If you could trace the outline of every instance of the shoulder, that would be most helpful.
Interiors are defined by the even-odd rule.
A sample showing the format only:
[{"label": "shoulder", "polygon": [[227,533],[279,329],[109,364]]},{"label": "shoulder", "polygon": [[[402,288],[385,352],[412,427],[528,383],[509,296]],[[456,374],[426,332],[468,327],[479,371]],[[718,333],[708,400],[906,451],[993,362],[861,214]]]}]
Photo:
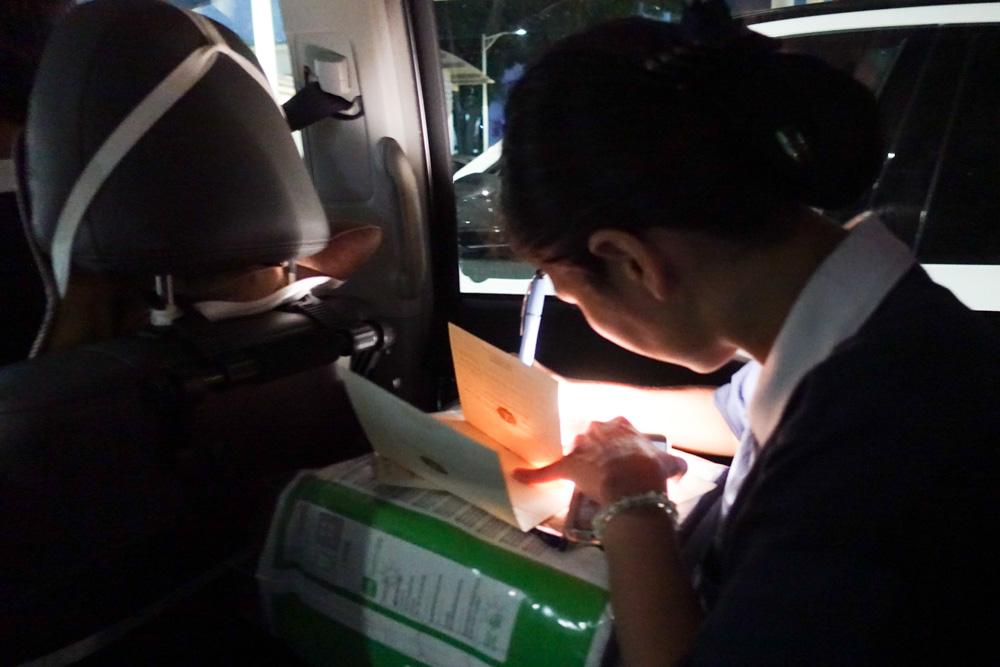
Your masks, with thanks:
[{"label": "shoulder", "polygon": [[773,441],[775,451],[783,448],[782,442],[798,440],[804,431],[867,441],[879,437],[883,447],[901,447],[896,453],[912,452],[913,441],[902,442],[906,437],[928,442],[935,437],[941,446],[963,433],[997,434],[1000,397],[1000,331],[980,314],[966,308],[946,289],[933,283],[919,266],[914,268],[903,277],[867,322],[803,379],[789,400]]},{"label": "shoulder", "polygon": [[[761,483],[771,475],[793,476],[799,483],[788,481],[788,490],[822,490],[827,497],[862,498],[864,502],[888,502],[887,496],[909,498],[924,492],[955,492],[976,485],[985,493],[995,493],[993,480],[1000,474],[997,443],[1000,438],[1000,332],[979,314],[966,308],[947,290],[931,282],[922,269],[916,267],[904,277],[860,330],[805,376],[791,396],[777,429],[761,455]],[[867,484],[872,487],[844,483],[837,477]]]},{"label": "shoulder", "polygon": [[998,615],[975,607],[998,581],[992,562],[1000,556],[991,536],[997,529],[1000,423],[1000,370],[997,366],[998,336],[988,324],[915,269],[905,276],[863,328],[805,377],[794,393],[772,438],[765,444],[729,516],[718,551],[719,595],[700,645],[707,655],[746,656],[754,647],[771,655],[839,663],[894,660],[907,653],[973,655]]}]

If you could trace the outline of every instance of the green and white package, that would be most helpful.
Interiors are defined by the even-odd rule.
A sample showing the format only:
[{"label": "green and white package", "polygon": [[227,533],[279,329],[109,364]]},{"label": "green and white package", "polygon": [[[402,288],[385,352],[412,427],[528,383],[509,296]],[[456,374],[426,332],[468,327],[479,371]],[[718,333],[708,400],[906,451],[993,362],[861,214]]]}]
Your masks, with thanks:
[{"label": "green and white package", "polygon": [[523,532],[443,491],[384,486],[375,480],[371,455],[316,471],[300,473],[281,496],[257,573],[270,630],[312,665],[370,665],[374,667],[481,667],[507,665],[595,666],[600,665],[612,630],[603,553],[591,547],[562,553],[534,534]]}]

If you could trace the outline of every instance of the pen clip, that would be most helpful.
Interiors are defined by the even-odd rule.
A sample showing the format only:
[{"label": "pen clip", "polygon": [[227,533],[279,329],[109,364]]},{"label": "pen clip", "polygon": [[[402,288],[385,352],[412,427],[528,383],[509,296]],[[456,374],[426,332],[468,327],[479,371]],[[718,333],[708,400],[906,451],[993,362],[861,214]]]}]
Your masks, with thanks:
[{"label": "pen clip", "polygon": [[533,291],[539,287],[541,278],[545,275],[541,269],[537,269],[533,277],[529,283],[527,290],[522,300],[520,315],[519,337],[524,335],[524,328],[528,305]]}]

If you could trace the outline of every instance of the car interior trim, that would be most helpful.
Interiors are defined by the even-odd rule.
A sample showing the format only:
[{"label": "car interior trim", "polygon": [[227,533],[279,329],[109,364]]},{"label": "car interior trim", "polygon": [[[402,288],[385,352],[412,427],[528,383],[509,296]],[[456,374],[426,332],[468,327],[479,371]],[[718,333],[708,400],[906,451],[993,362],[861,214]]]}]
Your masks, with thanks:
[{"label": "car interior trim", "polygon": [[943,25],[989,23],[1000,22],[1000,3],[967,3],[962,4],[915,7],[904,7],[802,17],[757,23],[747,26],[752,30],[770,37],[782,37],[829,32],[928,25]]}]

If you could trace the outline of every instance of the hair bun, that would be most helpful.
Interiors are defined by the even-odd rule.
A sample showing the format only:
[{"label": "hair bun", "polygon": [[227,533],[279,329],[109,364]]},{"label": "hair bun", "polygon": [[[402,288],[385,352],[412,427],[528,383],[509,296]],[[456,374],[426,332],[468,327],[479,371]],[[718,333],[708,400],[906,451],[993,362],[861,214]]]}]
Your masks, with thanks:
[{"label": "hair bun", "polygon": [[779,179],[793,197],[805,203],[823,208],[836,208],[849,204],[867,188],[876,175],[882,161],[881,138],[877,109],[872,95],[852,77],[815,57],[778,52],[782,42],[748,30],[740,21],[733,19],[724,0],[693,0],[685,9],[680,28],[687,43],[705,47],[701,57],[714,62],[733,77],[737,97],[733,109],[747,104],[750,113],[735,126],[752,139],[751,168],[763,169],[764,178]]},{"label": "hair bun", "polygon": [[765,168],[770,166],[770,177],[780,179],[791,189],[791,195],[804,203],[822,208],[839,208],[852,202],[868,188],[878,172],[883,157],[877,106],[871,93],[860,83],[847,74],[812,56],[779,53],[772,56],[768,64],[747,80],[746,87],[750,96],[751,119]]},{"label": "hair bun", "polygon": [[679,25],[680,35],[685,43],[704,46],[716,52],[717,56],[732,61],[746,63],[764,57],[780,49],[782,41],[749,30],[742,21],[733,18],[726,3],[722,0],[693,0],[685,9]]},{"label": "hair bun", "polygon": [[836,209],[859,197],[877,173],[882,157],[876,104],[869,91],[846,74],[815,58],[778,52],[779,42],[753,33],[721,12],[709,13],[712,3],[698,3],[684,26],[634,17],[606,23],[560,41],[529,67],[508,96],[501,197],[505,229],[520,251],[588,266],[593,257],[586,242],[590,232],[612,224],[619,229],[642,230],[654,227],[703,230],[734,238],[772,239],[785,231],[781,213],[790,203]]}]

